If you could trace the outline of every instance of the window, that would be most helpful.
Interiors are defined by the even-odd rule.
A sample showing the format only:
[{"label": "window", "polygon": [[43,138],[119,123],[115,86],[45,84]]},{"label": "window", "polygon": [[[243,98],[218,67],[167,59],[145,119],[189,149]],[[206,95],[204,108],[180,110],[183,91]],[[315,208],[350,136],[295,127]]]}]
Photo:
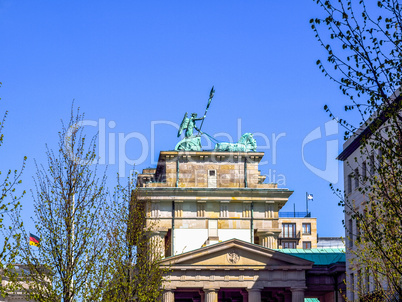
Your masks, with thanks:
[{"label": "window", "polygon": [[205,203],[197,203],[197,217],[205,217]]},{"label": "window", "polygon": [[370,157],[370,172],[373,176],[374,172],[375,164],[375,159],[374,154],[371,154]]},{"label": "window", "polygon": [[378,159],[379,167],[381,167],[383,163],[383,153],[381,149],[379,149],[378,152]]},{"label": "window", "polygon": [[373,276],[374,280],[374,290],[376,291],[380,289],[381,288],[381,284],[378,278],[378,276],[377,278],[374,274]]},{"label": "window", "polygon": [[296,236],[296,224],[292,223],[284,223],[282,226],[283,230],[282,232],[283,238],[295,238]]},{"label": "window", "polygon": [[216,188],[217,186],[217,181],[216,170],[208,170],[208,187],[211,188]]},{"label": "window", "polygon": [[311,242],[309,241],[303,241],[303,246],[302,244],[303,248],[304,249],[311,249]]},{"label": "window", "polygon": [[354,293],[355,289],[354,282],[355,282],[354,278],[354,274],[352,272],[350,275],[350,287],[351,291],[350,292],[352,296],[351,295],[352,301],[354,301]]},{"label": "window", "polygon": [[292,241],[283,241],[282,244],[282,248],[285,249],[295,249],[296,247],[296,242]]},{"label": "window", "polygon": [[307,235],[311,234],[311,224],[309,223],[303,223],[302,226],[303,234]]},{"label": "window", "polygon": [[353,246],[353,223],[352,219],[349,219],[348,223],[348,227],[349,239],[348,237],[349,243],[349,248],[352,248]]},{"label": "window", "polygon": [[366,292],[369,292],[370,290],[370,275],[369,270],[367,267],[365,270],[365,286]]},{"label": "window", "polygon": [[359,188],[360,184],[359,186],[359,170],[357,167],[354,171],[354,175],[355,189],[358,188]]},{"label": "window", "polygon": [[348,177],[347,189],[347,193],[350,194],[352,191],[352,174],[349,174]]},{"label": "window", "polygon": [[360,224],[359,220],[356,220],[356,233],[355,231],[356,237],[356,241],[359,242],[360,242],[361,233]]},{"label": "window", "polygon": [[363,180],[364,182],[367,176],[367,165],[365,160],[362,165],[362,174]]},{"label": "window", "polygon": [[221,203],[220,208],[220,217],[227,218],[225,217],[229,217],[228,212],[228,207],[227,203]]}]

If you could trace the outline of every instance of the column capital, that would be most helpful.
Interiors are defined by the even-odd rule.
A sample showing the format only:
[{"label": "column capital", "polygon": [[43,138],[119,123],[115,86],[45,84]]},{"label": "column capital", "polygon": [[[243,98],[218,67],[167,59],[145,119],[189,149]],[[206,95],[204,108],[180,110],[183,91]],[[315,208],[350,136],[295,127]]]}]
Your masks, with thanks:
[{"label": "column capital", "polygon": [[164,289],[162,296],[162,301],[165,302],[174,302],[175,298],[174,297],[174,293],[173,289]]},{"label": "column capital", "polygon": [[172,287],[168,286],[169,287],[164,287],[163,290],[166,291],[172,291],[176,290],[176,287]]},{"label": "column capital", "polygon": [[257,236],[278,236],[282,231],[282,229],[278,228],[271,228],[269,229],[257,229]]},{"label": "column capital", "polygon": [[165,230],[150,230],[147,232],[149,235],[150,236],[161,236],[161,237],[163,236],[164,237],[167,233],[169,231]]},{"label": "column capital", "polygon": [[218,288],[214,288],[208,287],[207,288],[203,288],[206,298],[205,296],[205,301],[208,302],[218,302]]}]

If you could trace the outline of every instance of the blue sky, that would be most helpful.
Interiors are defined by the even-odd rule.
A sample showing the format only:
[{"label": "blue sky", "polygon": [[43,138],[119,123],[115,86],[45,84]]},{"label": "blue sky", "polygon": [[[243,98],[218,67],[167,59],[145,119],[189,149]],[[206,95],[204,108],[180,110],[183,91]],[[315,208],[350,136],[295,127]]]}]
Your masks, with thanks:
[{"label": "blue sky", "polygon": [[[281,180],[281,186],[295,191],[284,210],[292,211],[294,202],[298,211],[305,211],[305,192],[314,193],[314,201],[308,206],[317,219],[319,236],[343,236],[342,220],[343,212],[329,187],[328,179],[338,179],[338,187],[343,188],[341,164],[333,159],[341,149],[343,141],[343,131],[325,136],[324,126],[329,119],[322,106],[329,103],[340,115],[346,100],[333,82],[323,76],[314,63],[319,59],[325,59],[325,54],[315,39],[308,20],[321,14],[319,7],[312,1],[69,1],[22,1],[0,0],[0,81],[4,84],[0,90],[0,113],[7,109],[9,113],[4,131],[5,142],[0,151],[0,169],[19,167],[24,155],[29,156],[21,187],[28,190],[33,187],[32,177],[35,173],[34,158],[40,163],[46,163],[45,145],[56,146],[61,119],[68,120],[73,98],[89,120],[106,123],[106,143],[113,145],[115,164],[107,158],[109,179],[113,180],[118,170],[124,163],[121,154],[131,159],[142,159],[136,162],[136,169],[154,166],[159,150],[172,150],[178,141],[176,128],[168,123],[180,123],[185,112],[196,112],[200,115],[204,112],[211,86],[215,85],[216,93],[202,129],[212,136],[222,132],[238,140],[238,132],[261,133],[255,137],[268,162],[260,168],[273,181]],[[32,214],[32,198],[29,192],[23,200],[24,217],[29,228],[29,218]],[[304,162],[302,158],[303,140],[314,130],[322,133],[321,139],[314,139],[304,146]],[[311,167],[325,170],[326,164],[333,168],[319,177]],[[142,142],[134,137],[122,145],[129,135],[146,138]],[[97,127],[87,127],[90,134],[96,132]],[[129,164],[123,166],[126,173],[131,169]],[[273,137],[279,138],[274,149]],[[116,137],[116,144],[110,141],[109,137]],[[221,135],[218,139],[228,140]]]}]

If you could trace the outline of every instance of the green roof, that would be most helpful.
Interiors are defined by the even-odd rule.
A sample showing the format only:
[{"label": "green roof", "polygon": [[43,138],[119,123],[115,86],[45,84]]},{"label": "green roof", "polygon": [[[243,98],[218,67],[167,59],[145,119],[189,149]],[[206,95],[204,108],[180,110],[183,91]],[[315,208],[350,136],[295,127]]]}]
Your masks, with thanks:
[{"label": "green roof", "polygon": [[320,249],[276,249],[276,251],[282,252],[287,254],[305,259],[314,262],[314,265],[327,265],[339,262],[345,262],[345,249],[339,248],[322,248]]},{"label": "green roof", "polygon": [[317,298],[304,298],[304,302],[319,302],[321,301]]}]

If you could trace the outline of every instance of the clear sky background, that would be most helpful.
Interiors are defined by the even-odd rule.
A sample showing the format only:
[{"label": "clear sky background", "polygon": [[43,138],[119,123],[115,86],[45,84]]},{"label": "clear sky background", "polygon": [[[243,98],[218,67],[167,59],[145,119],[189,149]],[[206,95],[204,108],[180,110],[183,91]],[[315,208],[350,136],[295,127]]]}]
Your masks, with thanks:
[{"label": "clear sky background", "polygon": [[[185,112],[203,114],[211,87],[215,85],[216,93],[203,126],[204,131],[222,141],[228,140],[221,132],[238,140],[238,133],[261,133],[256,135],[259,151],[264,151],[268,163],[261,166],[262,174],[267,174],[267,180],[295,191],[284,210],[305,211],[305,192],[314,193],[314,201],[308,206],[317,219],[319,236],[344,236],[342,224],[343,212],[329,186],[329,179],[343,189],[342,165],[334,159],[342,149],[343,131],[333,134],[337,127],[330,126],[326,136],[324,127],[329,118],[322,107],[329,103],[340,115],[346,100],[335,85],[316,68],[316,60],[326,58],[310,28],[309,19],[322,13],[314,1],[234,1],[22,1],[0,0],[0,81],[4,84],[0,90],[0,112],[9,111],[4,131],[5,141],[0,150],[0,169],[18,168],[24,155],[29,156],[21,187],[28,191],[33,188],[32,178],[35,173],[34,158],[39,163],[46,163],[45,146],[56,147],[62,119],[68,120],[72,101],[94,122],[105,121],[106,147],[109,181],[112,186],[117,171],[128,173],[132,166],[124,163],[124,157],[136,160],[136,170],[155,165],[159,151],[173,149],[178,141],[177,130],[172,123],[179,124]],[[28,228],[33,211],[31,192],[23,198],[24,216]],[[304,144],[304,162],[302,156],[303,140],[316,137],[320,130],[323,137]],[[95,133],[98,128],[87,126],[88,133]],[[144,138],[123,141],[131,135]],[[326,171],[321,174],[312,167]],[[110,138],[116,137],[115,145]]]}]

